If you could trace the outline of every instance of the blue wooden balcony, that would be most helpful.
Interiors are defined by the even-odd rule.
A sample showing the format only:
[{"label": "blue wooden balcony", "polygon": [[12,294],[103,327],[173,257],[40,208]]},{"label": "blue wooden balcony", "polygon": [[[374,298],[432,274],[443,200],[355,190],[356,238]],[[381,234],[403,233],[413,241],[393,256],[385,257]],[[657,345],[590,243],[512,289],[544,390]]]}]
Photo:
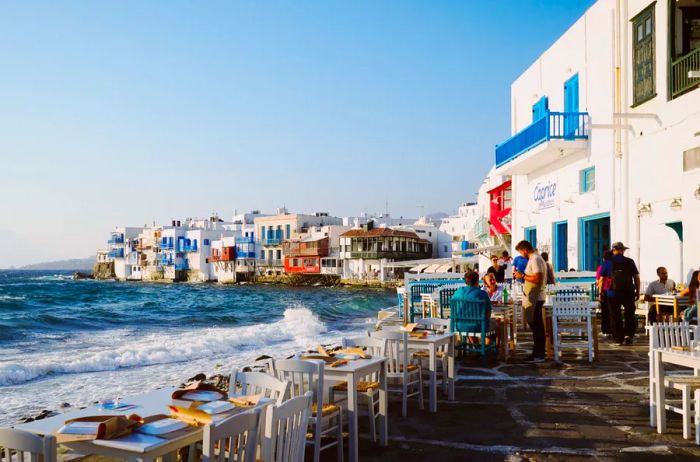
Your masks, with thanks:
[{"label": "blue wooden balcony", "polygon": [[120,248],[116,249],[109,250],[108,257],[113,258],[123,258],[124,256],[124,250],[123,248]]},{"label": "blue wooden balcony", "polygon": [[501,166],[543,143],[547,142],[553,139],[570,140],[577,140],[588,139],[589,133],[589,114],[585,112],[547,112],[545,115],[528,126],[502,143],[495,147],[495,163],[497,168]]},{"label": "blue wooden balcony", "polygon": [[255,242],[253,237],[251,236],[239,236],[235,237],[235,243],[238,244],[254,244]]},{"label": "blue wooden balcony", "polygon": [[185,244],[183,247],[183,251],[186,252],[196,252],[198,251],[198,247],[196,242],[195,242],[191,244]]},{"label": "blue wooden balcony", "polygon": [[184,262],[175,264],[175,270],[181,271],[185,270],[189,270],[189,266],[187,261]]},{"label": "blue wooden balcony", "polygon": [[161,241],[160,244],[160,249],[165,250],[172,250],[174,249],[174,245],[172,241]]},{"label": "blue wooden balcony", "polygon": [[263,244],[269,246],[274,246],[281,245],[283,239],[280,237],[268,237],[263,240]]},{"label": "blue wooden balcony", "polygon": [[123,244],[124,242],[124,238],[123,234],[112,234],[110,238],[107,242],[109,244]]}]

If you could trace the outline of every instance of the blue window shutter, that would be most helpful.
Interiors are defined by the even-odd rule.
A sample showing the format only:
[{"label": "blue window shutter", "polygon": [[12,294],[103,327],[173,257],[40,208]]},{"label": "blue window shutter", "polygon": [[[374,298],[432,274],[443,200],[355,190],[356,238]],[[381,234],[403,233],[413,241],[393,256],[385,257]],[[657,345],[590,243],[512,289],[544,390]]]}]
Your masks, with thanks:
[{"label": "blue window shutter", "polygon": [[533,105],[532,113],[533,115],[533,122],[534,122],[542,118],[547,114],[549,110],[548,105],[548,97],[544,96]]}]

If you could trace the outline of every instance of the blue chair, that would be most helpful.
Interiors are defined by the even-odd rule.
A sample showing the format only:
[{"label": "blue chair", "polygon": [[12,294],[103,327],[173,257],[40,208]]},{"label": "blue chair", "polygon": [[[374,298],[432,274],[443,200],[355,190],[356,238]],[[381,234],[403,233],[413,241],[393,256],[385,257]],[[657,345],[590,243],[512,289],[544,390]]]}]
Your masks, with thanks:
[{"label": "blue chair", "polygon": [[[487,355],[490,350],[497,355],[496,332],[489,329],[490,320],[486,316],[486,303],[483,301],[471,301],[456,299],[450,300],[451,318],[450,316],[452,332],[459,333],[461,342],[455,348],[466,353],[469,352],[479,353],[482,363],[486,364]],[[467,342],[471,333],[472,336],[479,336],[480,340],[479,344]],[[486,345],[486,338],[491,338],[490,344]]]},{"label": "blue chair", "polygon": [[459,288],[464,286],[464,284],[455,284],[451,286],[443,287],[438,289],[439,299],[439,308],[440,318],[446,319],[450,316],[446,312],[450,306],[450,302],[452,298],[455,293]]},{"label": "blue chair", "polygon": [[442,284],[424,283],[419,283],[410,285],[409,310],[410,323],[414,322],[415,315],[423,316],[423,312],[416,308],[416,304],[421,302],[421,295],[426,294],[431,294]]}]

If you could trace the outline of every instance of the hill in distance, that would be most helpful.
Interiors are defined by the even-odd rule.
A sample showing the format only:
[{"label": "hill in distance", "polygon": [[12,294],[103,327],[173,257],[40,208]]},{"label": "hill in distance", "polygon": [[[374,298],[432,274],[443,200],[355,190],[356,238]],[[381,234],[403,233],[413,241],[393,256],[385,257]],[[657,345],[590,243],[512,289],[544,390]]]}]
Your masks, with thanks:
[{"label": "hill in distance", "polygon": [[30,270],[62,270],[85,271],[91,271],[94,265],[96,260],[94,256],[81,259],[72,259],[49,262],[45,262],[28,265],[17,268],[15,269]]}]

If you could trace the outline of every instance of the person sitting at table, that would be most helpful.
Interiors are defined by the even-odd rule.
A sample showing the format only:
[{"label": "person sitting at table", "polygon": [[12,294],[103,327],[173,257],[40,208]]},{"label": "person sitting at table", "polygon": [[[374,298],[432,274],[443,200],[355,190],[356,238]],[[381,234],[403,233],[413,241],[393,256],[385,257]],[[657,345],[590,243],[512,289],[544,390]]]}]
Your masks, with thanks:
[{"label": "person sitting at table", "polygon": [[451,300],[476,301],[485,301],[486,309],[485,317],[490,320],[489,329],[492,330],[496,328],[496,321],[490,317],[492,309],[491,305],[491,301],[486,291],[482,290],[479,286],[479,273],[472,271],[465,273],[464,279],[467,287],[460,287],[454,294]]},{"label": "person sitting at table", "polygon": [[497,283],[502,283],[505,281],[505,266],[502,266],[499,262],[499,258],[494,254],[491,258],[492,266],[487,269],[487,274],[494,274]]},{"label": "person sitting at table", "polygon": [[484,290],[489,297],[491,302],[503,302],[503,286],[497,284],[495,276],[493,273],[488,273],[483,277],[484,286]]},{"label": "person sitting at table", "polygon": [[[675,281],[668,279],[668,270],[664,267],[658,267],[656,271],[658,278],[658,280],[649,283],[644,295],[644,300],[648,305],[648,323],[652,324],[657,322],[656,300],[653,296],[656,295],[662,295],[670,293],[675,289]],[[663,307],[659,306],[660,310]]]}]

